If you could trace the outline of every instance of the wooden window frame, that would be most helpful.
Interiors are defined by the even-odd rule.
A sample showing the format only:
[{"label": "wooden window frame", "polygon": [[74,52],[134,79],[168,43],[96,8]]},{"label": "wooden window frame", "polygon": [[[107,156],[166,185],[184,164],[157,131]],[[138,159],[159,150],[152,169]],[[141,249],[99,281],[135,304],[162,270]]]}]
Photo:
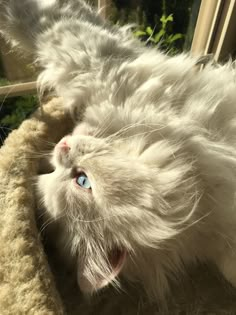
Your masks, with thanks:
[{"label": "wooden window frame", "polygon": [[107,19],[109,17],[109,13],[111,2],[111,0],[97,0],[97,6],[100,11],[100,15],[105,19]]},{"label": "wooden window frame", "polygon": [[236,26],[236,0],[202,0],[199,12],[197,23],[195,30],[191,48],[191,53],[194,55],[201,55],[213,54],[215,61],[221,61],[229,58],[232,53],[236,50],[236,38],[235,34]]}]

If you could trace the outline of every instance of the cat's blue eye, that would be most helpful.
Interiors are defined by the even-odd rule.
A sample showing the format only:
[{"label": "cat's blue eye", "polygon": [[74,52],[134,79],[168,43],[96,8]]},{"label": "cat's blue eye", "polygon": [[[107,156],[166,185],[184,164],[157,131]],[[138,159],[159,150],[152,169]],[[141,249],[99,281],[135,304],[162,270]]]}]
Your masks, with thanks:
[{"label": "cat's blue eye", "polygon": [[81,173],[77,176],[76,181],[76,183],[81,187],[85,189],[91,189],[91,185],[89,180],[86,174],[85,173]]}]

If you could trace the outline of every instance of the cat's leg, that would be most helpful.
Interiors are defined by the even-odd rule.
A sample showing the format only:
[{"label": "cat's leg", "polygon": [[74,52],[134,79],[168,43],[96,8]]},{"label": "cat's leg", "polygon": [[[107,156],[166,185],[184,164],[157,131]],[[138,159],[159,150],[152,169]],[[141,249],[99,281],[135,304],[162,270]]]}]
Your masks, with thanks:
[{"label": "cat's leg", "polygon": [[227,281],[228,280],[235,288],[236,286],[236,249],[230,248],[231,249],[227,249],[220,258],[218,257],[217,261],[217,265],[220,271],[221,271]]}]

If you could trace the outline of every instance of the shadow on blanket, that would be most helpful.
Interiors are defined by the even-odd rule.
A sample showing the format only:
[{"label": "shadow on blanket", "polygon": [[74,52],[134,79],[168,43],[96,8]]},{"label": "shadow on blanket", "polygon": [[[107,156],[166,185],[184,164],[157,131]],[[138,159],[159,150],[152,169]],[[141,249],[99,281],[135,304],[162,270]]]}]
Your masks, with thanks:
[{"label": "shadow on blanket", "polygon": [[[18,130],[14,131],[10,134],[0,152],[0,265],[0,314],[33,314],[58,315],[63,314],[106,315],[110,314],[143,315],[162,314],[158,309],[158,301],[152,304],[148,303],[137,288],[124,285],[124,291],[116,292],[109,288],[100,294],[88,300],[84,300],[80,294],[77,285],[66,272],[52,249],[43,247],[40,234],[37,228],[34,212],[35,206],[34,199],[33,178],[37,174],[39,154],[48,149],[48,141],[55,142],[70,130],[72,123],[70,119],[60,108],[60,100],[54,99],[44,106],[44,113],[38,112],[31,118],[23,123]],[[177,283],[170,298],[168,314],[236,314],[236,292],[221,278],[212,267],[201,266],[196,270],[191,270],[186,278]]]}]

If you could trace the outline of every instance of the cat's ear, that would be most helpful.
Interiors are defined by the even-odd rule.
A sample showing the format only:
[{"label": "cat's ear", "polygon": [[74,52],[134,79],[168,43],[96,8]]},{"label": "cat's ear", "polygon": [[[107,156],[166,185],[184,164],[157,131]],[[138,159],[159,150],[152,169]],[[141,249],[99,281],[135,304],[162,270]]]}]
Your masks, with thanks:
[{"label": "cat's ear", "polygon": [[87,294],[91,294],[105,287],[110,284],[118,285],[117,277],[118,277],[124,265],[126,258],[126,252],[122,251],[115,249],[117,250],[112,251],[108,259],[99,259],[97,260],[95,256],[91,256],[84,259],[82,264],[78,262],[77,273],[77,281],[80,288],[83,293]]}]

